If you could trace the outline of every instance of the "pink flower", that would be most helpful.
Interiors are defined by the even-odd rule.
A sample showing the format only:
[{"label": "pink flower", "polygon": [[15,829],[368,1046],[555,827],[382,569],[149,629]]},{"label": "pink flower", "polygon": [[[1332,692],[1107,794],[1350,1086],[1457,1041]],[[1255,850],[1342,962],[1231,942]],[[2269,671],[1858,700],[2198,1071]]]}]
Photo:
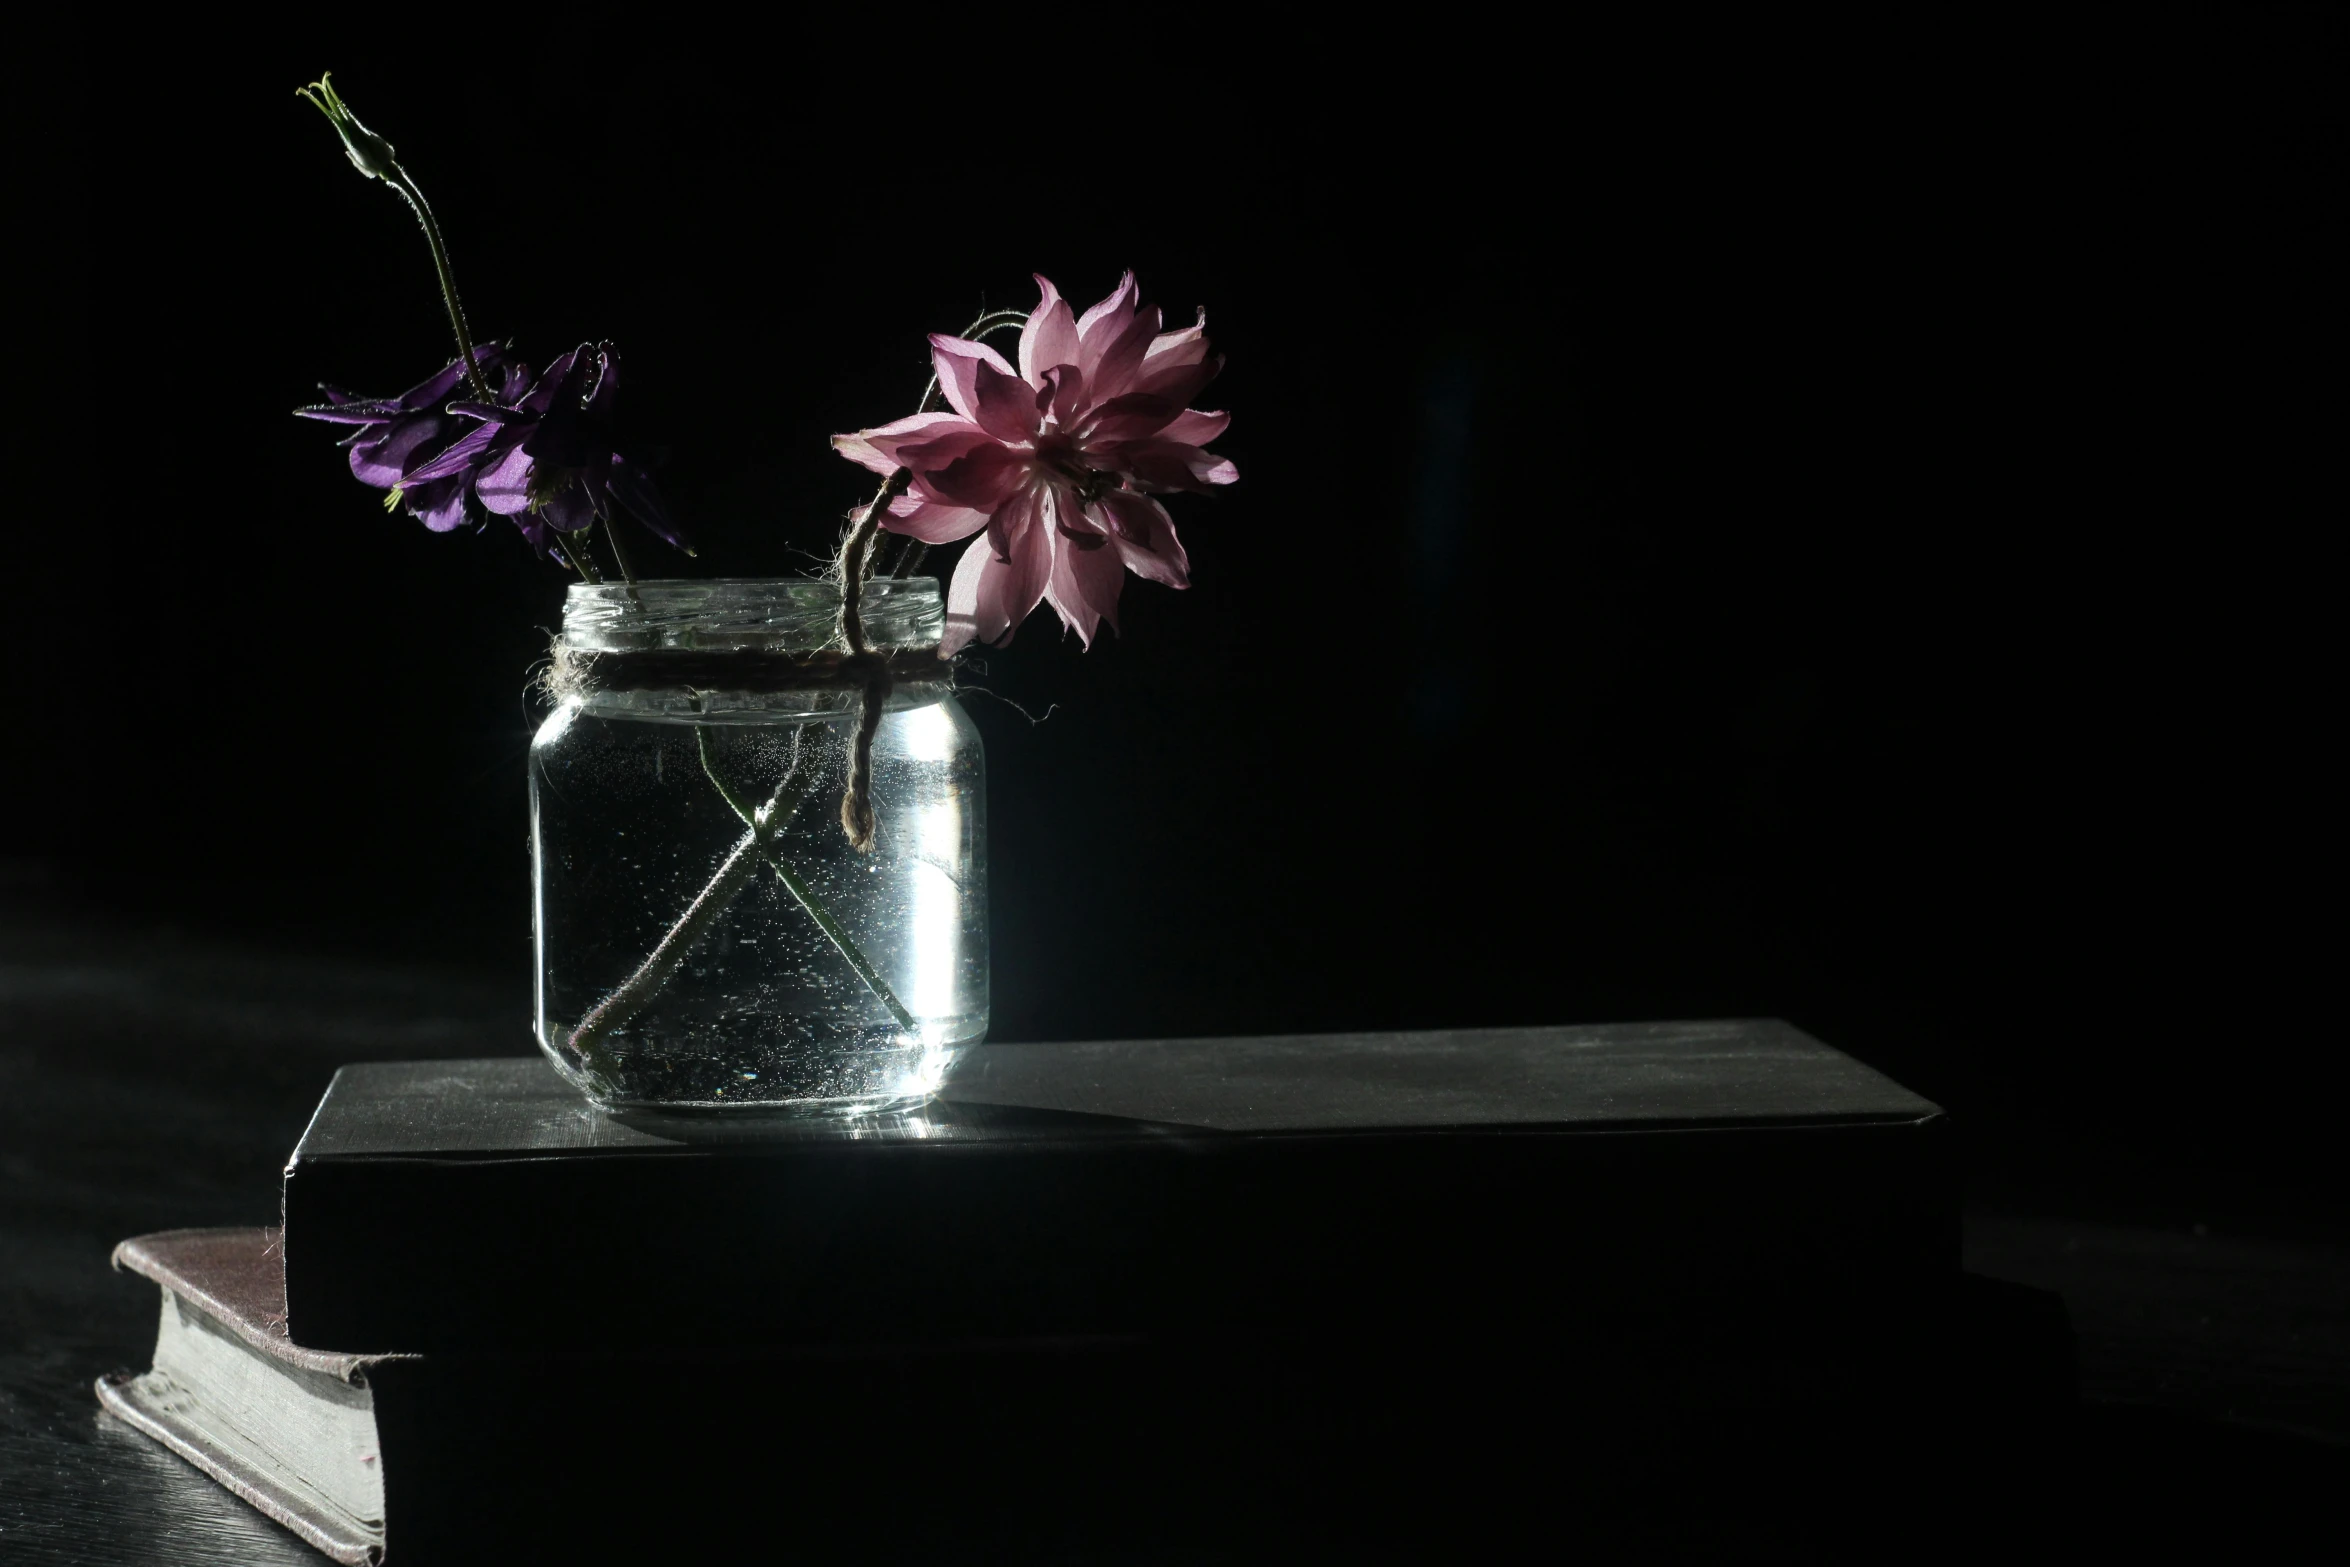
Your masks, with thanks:
[{"label": "pink flower", "polygon": [[965,550],[949,585],[944,656],[976,640],[1004,645],[1041,599],[1089,646],[1100,621],[1116,627],[1116,606],[1126,571],[1179,589],[1188,586],[1188,560],[1157,493],[1230,484],[1239,477],[1233,464],[1204,450],[1229,424],[1229,414],[1189,409],[1188,402],[1222,367],[1204,337],[1204,314],[1188,329],[1162,333],[1159,310],[1139,303],[1131,272],[1111,295],[1077,318],[1048,279],[1036,278],[1043,295],[1020,335],[1017,370],[982,343],[944,335],[930,338],[938,380],[953,413],[924,413],[832,440],[841,454],[879,474],[909,469],[912,487],[893,501],[883,526],[935,546],[986,530],[986,540]]}]

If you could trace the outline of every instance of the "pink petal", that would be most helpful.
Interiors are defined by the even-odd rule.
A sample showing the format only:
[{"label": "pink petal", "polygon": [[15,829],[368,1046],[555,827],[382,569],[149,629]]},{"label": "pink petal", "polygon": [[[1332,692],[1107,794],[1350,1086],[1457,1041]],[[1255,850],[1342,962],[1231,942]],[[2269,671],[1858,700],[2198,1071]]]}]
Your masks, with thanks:
[{"label": "pink petal", "polygon": [[886,475],[905,464],[902,454],[907,447],[927,443],[958,430],[981,434],[975,427],[956,415],[944,413],[919,413],[877,428],[832,437],[832,444],[837,452],[869,470]]},{"label": "pink petal", "polygon": [[1112,544],[1124,566],[1139,576],[1177,589],[1188,588],[1188,560],[1165,508],[1152,498],[1126,491],[1111,491],[1098,498],[1092,509],[1112,528]]},{"label": "pink petal", "polygon": [[1089,444],[1137,440],[1157,435],[1183,411],[1181,404],[1143,394],[1130,393],[1097,405],[1086,415],[1082,423],[1083,439]]},{"label": "pink petal", "polygon": [[1112,629],[1117,630],[1116,609],[1126,570],[1116,550],[1096,535],[1085,541],[1059,534],[1054,537],[1052,567],[1044,596],[1068,627],[1076,632],[1089,650],[1100,621],[1107,620]]},{"label": "pink petal", "polygon": [[989,517],[985,511],[937,503],[911,494],[894,497],[882,525],[887,531],[907,535],[929,545],[945,544],[969,536],[987,525]]},{"label": "pink petal", "polygon": [[976,542],[964,550],[949,583],[944,627],[940,647],[940,657],[950,658],[980,637],[979,602],[985,579],[991,569],[1002,570],[985,544]]},{"label": "pink petal", "polygon": [[1084,403],[1085,374],[1075,365],[1060,365],[1047,370],[1044,375],[1050,392],[1045,404],[1056,424],[1066,428]]},{"label": "pink petal", "polygon": [[1054,527],[1067,537],[1083,540],[1097,540],[1107,537],[1108,527],[1104,520],[1081,502],[1073,488],[1065,485],[1055,485],[1051,494],[1049,517]]},{"label": "pink petal", "polygon": [[999,559],[1010,563],[1018,551],[1027,547],[1028,536],[1038,526],[1044,501],[1044,486],[1025,486],[1015,492],[991,514],[988,527],[988,546]]},{"label": "pink petal", "polygon": [[985,445],[999,444],[983,430],[957,421],[957,427],[930,439],[899,447],[896,456],[901,465],[916,471],[931,471],[945,467]]},{"label": "pink petal", "polygon": [[955,506],[969,507],[992,513],[1005,503],[1028,475],[1031,462],[998,443],[991,442],[938,469],[915,471],[913,487],[929,500]]},{"label": "pink petal", "polygon": [[1023,329],[1019,345],[1020,373],[1034,388],[1045,389],[1044,372],[1058,366],[1076,364],[1079,357],[1079,335],[1072,311],[1050,281],[1038,275],[1036,279],[1043,296]]},{"label": "pink petal", "polygon": [[1133,389],[1133,383],[1159,325],[1159,314],[1155,306],[1141,306],[1102,345],[1098,360],[1085,368],[1089,393],[1096,402],[1106,401]]},{"label": "pink petal", "polygon": [[1216,439],[1228,428],[1232,416],[1227,412],[1210,412],[1186,409],[1159,433],[1161,438],[1193,446],[1204,446]]},{"label": "pink petal", "polygon": [[1179,364],[1196,364],[1206,357],[1208,345],[1205,335],[1205,308],[1200,306],[1195,322],[1191,327],[1163,334],[1152,342],[1146,354],[1146,364],[1153,370]]},{"label": "pink petal", "polygon": [[1087,447],[1090,460],[1132,477],[1143,490],[1190,490],[1203,492],[1238,480],[1237,468],[1228,460],[1196,447],[1161,439],[1147,439]]},{"label": "pink petal", "polygon": [[1222,355],[1212,355],[1201,361],[1174,363],[1145,363],[1133,381],[1131,390],[1164,397],[1180,405],[1188,404],[1199,391],[1220,372],[1224,362]]},{"label": "pink petal", "polygon": [[1100,362],[1104,350],[1123,328],[1133,313],[1138,295],[1138,286],[1134,273],[1130,270],[1124,274],[1118,287],[1108,296],[1089,309],[1078,322],[1081,349],[1077,364],[1090,376]]},{"label": "pink petal", "polygon": [[942,391],[951,407],[965,419],[975,419],[972,383],[978,364],[986,364],[1006,375],[1013,374],[1012,368],[991,348],[984,344],[944,334],[933,334],[930,338],[935,369]]},{"label": "pink petal", "polygon": [[[990,526],[990,540],[976,540],[964,550],[949,587],[941,656],[950,656],[976,639],[1002,646],[1042,599],[1050,568],[1051,533],[1036,523],[1037,496],[1029,491],[1014,498],[1003,510],[1017,515],[999,517]],[[1000,559],[991,544],[999,522],[1010,537],[1009,559]]]},{"label": "pink petal", "polygon": [[984,365],[974,366],[972,390],[973,417],[979,427],[1000,441],[1014,443],[1032,440],[1040,430],[1037,391],[1020,378]]}]

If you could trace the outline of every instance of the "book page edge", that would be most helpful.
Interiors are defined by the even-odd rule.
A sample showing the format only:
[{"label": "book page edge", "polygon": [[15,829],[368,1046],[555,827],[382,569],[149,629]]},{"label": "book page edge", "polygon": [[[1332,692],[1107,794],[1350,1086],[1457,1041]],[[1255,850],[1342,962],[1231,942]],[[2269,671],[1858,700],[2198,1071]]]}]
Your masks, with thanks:
[{"label": "book page edge", "polygon": [[306,1505],[250,1465],[181,1425],[167,1414],[150,1408],[138,1397],[137,1374],[115,1373],[97,1379],[96,1394],[106,1410],[199,1468],[240,1499],[346,1567],[378,1567],[384,1556],[384,1540]]}]

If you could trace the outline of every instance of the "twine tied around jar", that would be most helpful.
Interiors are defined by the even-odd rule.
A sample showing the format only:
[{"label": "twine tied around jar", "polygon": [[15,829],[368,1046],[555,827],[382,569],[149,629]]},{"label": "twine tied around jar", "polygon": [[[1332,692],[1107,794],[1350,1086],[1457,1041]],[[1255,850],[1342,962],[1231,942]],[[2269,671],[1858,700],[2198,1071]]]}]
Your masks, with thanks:
[{"label": "twine tied around jar", "polygon": [[889,658],[871,649],[861,618],[862,595],[872,542],[891,500],[905,489],[911,473],[902,467],[888,475],[871,503],[852,516],[852,526],[844,541],[840,559],[839,637],[849,654],[842,662],[843,673],[854,671],[863,677],[863,699],[857,731],[851,748],[846,787],[840,803],[840,822],[851,846],[862,854],[872,851],[877,823],[871,801],[871,750],[893,683]]}]

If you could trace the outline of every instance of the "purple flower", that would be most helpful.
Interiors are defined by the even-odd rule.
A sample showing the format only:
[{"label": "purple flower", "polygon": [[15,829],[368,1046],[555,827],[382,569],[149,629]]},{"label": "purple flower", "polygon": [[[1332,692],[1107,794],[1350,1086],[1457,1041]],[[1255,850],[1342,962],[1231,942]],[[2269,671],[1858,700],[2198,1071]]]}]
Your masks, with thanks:
[{"label": "purple flower", "polygon": [[910,470],[911,490],[893,500],[882,526],[934,545],[986,531],[961,557],[949,588],[943,656],[975,640],[1002,645],[1042,601],[1089,645],[1101,622],[1116,627],[1116,608],[1126,571],[1179,589],[1188,585],[1188,559],[1157,493],[1210,490],[1238,479],[1234,464],[1204,449],[1228,427],[1229,415],[1186,406],[1222,365],[1205,340],[1204,322],[1163,334],[1159,309],[1141,304],[1131,272],[1111,295],[1078,317],[1047,279],[1019,342],[1017,368],[980,343],[942,335],[931,338],[938,380],[953,413],[921,413],[884,426],[832,438],[841,454],[879,474]]},{"label": "purple flower", "polygon": [[692,553],[642,465],[616,451],[611,436],[619,367],[609,342],[579,347],[555,361],[525,393],[511,378],[498,403],[462,401],[450,405],[450,413],[476,422],[473,428],[407,475],[413,485],[460,479],[487,510],[509,517],[542,553],[550,551],[550,533],[574,533],[625,511],[666,542]]},{"label": "purple flower", "polygon": [[[461,476],[419,481],[416,472],[449,449],[464,434],[466,422],[446,410],[449,398],[468,378],[460,358],[426,381],[391,399],[364,399],[334,386],[321,386],[328,402],[295,410],[296,416],[358,427],[344,441],[353,474],[365,484],[391,491],[386,506],[401,506],[434,531],[450,531],[467,522],[484,523],[487,517]],[[475,350],[483,374],[503,378],[505,387],[517,394],[530,383],[527,366],[507,363],[502,346],[486,343]]]}]

